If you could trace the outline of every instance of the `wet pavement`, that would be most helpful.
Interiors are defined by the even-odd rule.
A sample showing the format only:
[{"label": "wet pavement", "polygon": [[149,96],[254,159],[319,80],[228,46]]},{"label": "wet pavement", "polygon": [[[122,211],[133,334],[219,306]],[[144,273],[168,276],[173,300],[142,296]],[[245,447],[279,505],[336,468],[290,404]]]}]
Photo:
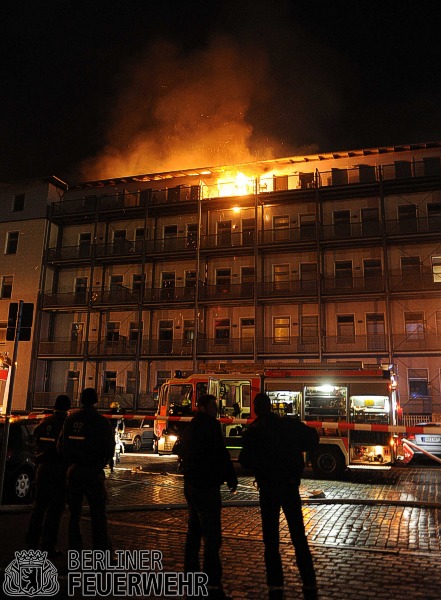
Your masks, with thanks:
[{"label": "wet pavement", "polygon": [[[388,600],[404,595],[411,600],[439,600],[441,596],[441,467],[429,463],[397,468],[386,471],[351,471],[340,481],[317,480],[307,469],[301,488],[305,523],[316,567],[321,599]],[[176,460],[172,457],[125,454],[115,472],[108,477],[109,507],[109,525],[115,549],[157,549],[163,552],[163,570],[182,571],[186,521],[186,507],[183,495],[182,476],[176,472]],[[265,598],[267,594],[263,561],[263,549],[257,495],[252,479],[238,469],[240,483],[237,494],[233,495],[225,488],[223,492],[223,546],[224,584],[227,591],[235,600]],[[0,513],[2,570],[14,557],[14,550],[24,549],[24,537],[29,513],[16,511]],[[281,516],[281,550],[285,571],[285,598],[301,598],[301,586],[285,521]],[[65,559],[56,562],[63,591],[56,598],[68,597],[63,584],[66,574]],[[66,514],[63,519],[60,546],[67,549]],[[86,514],[84,520],[85,542],[90,545],[90,523]]]}]

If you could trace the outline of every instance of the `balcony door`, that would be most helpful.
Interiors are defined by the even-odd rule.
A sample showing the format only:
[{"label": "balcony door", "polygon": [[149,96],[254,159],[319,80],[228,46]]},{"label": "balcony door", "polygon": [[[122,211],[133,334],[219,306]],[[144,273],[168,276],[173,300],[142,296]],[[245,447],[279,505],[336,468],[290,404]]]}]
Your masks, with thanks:
[{"label": "balcony door", "polygon": [[366,314],[366,322],[367,344],[367,350],[385,350],[385,322],[383,313],[373,313],[371,314]]},{"label": "balcony door", "polygon": [[158,352],[161,354],[171,354],[173,349],[173,320],[160,320],[158,330]]},{"label": "balcony door", "polygon": [[161,272],[161,300],[173,300],[175,292],[174,292],[176,284],[176,275],[174,271],[172,272]]}]

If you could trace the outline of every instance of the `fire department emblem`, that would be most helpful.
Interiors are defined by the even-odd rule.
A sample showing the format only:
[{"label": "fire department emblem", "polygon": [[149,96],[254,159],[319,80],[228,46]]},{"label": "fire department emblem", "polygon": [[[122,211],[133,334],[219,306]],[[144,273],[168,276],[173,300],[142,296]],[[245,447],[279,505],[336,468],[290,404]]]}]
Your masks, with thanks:
[{"label": "fire department emblem", "polygon": [[47,596],[52,596],[58,593],[59,589],[58,575],[57,570],[53,564],[47,558],[47,552],[36,550],[15,551],[15,559],[6,567],[3,588],[4,593],[10,596],[30,597]]}]

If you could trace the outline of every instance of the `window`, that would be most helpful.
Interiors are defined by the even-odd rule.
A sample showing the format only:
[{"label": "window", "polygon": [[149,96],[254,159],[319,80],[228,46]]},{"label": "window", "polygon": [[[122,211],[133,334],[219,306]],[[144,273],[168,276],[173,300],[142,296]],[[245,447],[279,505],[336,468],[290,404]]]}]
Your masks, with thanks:
[{"label": "window", "polygon": [[172,377],[172,374],[170,370],[159,370],[157,371],[156,380],[156,388],[160,388],[163,383],[167,383],[165,382]]},{"label": "window", "polygon": [[231,268],[225,269],[216,269],[216,284],[217,288],[216,291],[220,293],[230,293],[231,277]]},{"label": "window", "polygon": [[217,246],[232,246],[232,235],[231,237],[232,226],[231,221],[222,221],[217,223]]},{"label": "window", "polygon": [[368,350],[381,350],[385,349],[386,342],[385,335],[385,328],[384,313],[372,313],[370,314],[366,314],[366,322],[367,344]]},{"label": "window", "polygon": [[340,210],[336,211],[333,211],[333,215],[334,233],[335,237],[339,238],[344,237],[350,237],[351,233],[350,210]]},{"label": "window", "polygon": [[0,321],[0,345],[4,345],[6,342],[7,322],[8,321]]},{"label": "window", "polygon": [[13,280],[13,276],[2,276],[1,285],[1,298],[6,299],[8,299],[12,297]]},{"label": "window", "polygon": [[419,256],[403,256],[400,260],[401,264],[402,280],[404,286],[409,287],[418,287],[421,283],[421,260]]},{"label": "window", "polygon": [[176,276],[175,272],[161,272],[161,300],[173,300],[175,296],[174,293],[176,281]]},{"label": "window", "polygon": [[106,394],[114,395],[116,392],[116,379],[117,375],[116,371],[105,371],[104,377],[103,388],[103,393]]},{"label": "window", "polygon": [[224,344],[229,342],[230,338],[230,330],[231,326],[230,319],[229,318],[225,319],[215,319],[214,327],[215,341],[214,339],[215,344]]},{"label": "window", "polygon": [[122,294],[124,289],[123,284],[123,275],[112,275],[110,278],[110,295],[112,300],[122,299]]},{"label": "window", "polygon": [[436,283],[441,283],[441,257],[439,256],[436,256],[432,257],[432,267],[433,281]]},{"label": "window", "polygon": [[185,271],[185,287],[188,288],[195,288],[196,286],[196,271]]},{"label": "window", "polygon": [[441,231],[441,202],[435,202],[433,203],[427,203],[427,211],[429,230],[434,231]]},{"label": "window", "polygon": [[302,344],[317,344],[318,338],[318,315],[310,315],[308,316],[300,316],[300,340]]},{"label": "window", "polygon": [[84,300],[86,295],[88,283],[88,278],[86,277],[76,277],[75,280],[74,291],[76,296],[80,296],[78,297],[84,296]]},{"label": "window", "polygon": [[300,263],[300,284],[301,290],[315,291],[317,286],[317,263]]},{"label": "window", "polygon": [[334,265],[335,267],[335,276],[336,284],[340,288],[350,288],[353,286],[352,261],[335,261]]},{"label": "window", "polygon": [[183,327],[183,338],[184,344],[189,345],[191,345],[194,339],[195,331],[195,329],[194,320],[184,320]]},{"label": "window", "polygon": [[424,322],[423,313],[404,312],[405,326],[405,332],[407,340],[420,340],[424,339],[425,334],[424,329]]},{"label": "window", "polygon": [[16,254],[18,245],[19,233],[18,231],[7,232],[7,236],[5,252],[7,254]]},{"label": "window", "polygon": [[355,343],[355,330],[354,315],[337,315],[337,343]]},{"label": "window", "polygon": [[143,245],[145,237],[145,230],[143,227],[139,227],[135,229],[135,248],[136,252],[141,253],[143,250]]},{"label": "window", "polygon": [[88,257],[90,256],[91,246],[91,233],[89,232],[84,232],[79,234],[79,257]]},{"label": "window", "polygon": [[254,283],[254,279],[255,273],[254,267],[241,267],[241,282],[244,283]]},{"label": "window", "polygon": [[119,341],[120,331],[120,322],[108,322],[107,324],[106,341],[107,343],[111,344]]},{"label": "window", "polygon": [[426,398],[429,396],[429,392],[428,373],[427,369],[409,369],[408,372],[409,398],[413,399],[422,398]]},{"label": "window", "polygon": [[132,291],[136,293],[142,292],[141,291],[143,287],[144,277],[144,275],[142,274],[138,274],[134,273],[136,274],[132,274]]},{"label": "window", "polygon": [[82,322],[71,323],[70,341],[75,343],[83,341],[84,325]]},{"label": "window", "polygon": [[255,220],[254,218],[242,219],[242,245],[254,245],[255,241],[255,230],[256,232]]},{"label": "window", "polygon": [[141,323],[137,322],[130,322],[129,327],[129,343],[132,347],[137,345],[138,341],[142,335],[142,321]]},{"label": "window", "polygon": [[193,223],[191,224],[187,224],[187,232],[186,247],[189,248],[196,248],[197,246],[198,225],[197,223]]},{"label": "window", "polygon": [[436,326],[437,334],[440,335],[441,335],[441,311],[436,311]]},{"label": "window", "polygon": [[299,216],[300,222],[300,240],[310,240],[315,239],[315,215],[311,214],[305,214]]},{"label": "window", "polygon": [[178,229],[177,225],[168,225],[164,227],[164,249],[171,251],[177,249],[177,243]]},{"label": "window", "polygon": [[365,289],[370,290],[376,290],[381,289],[383,284],[382,275],[382,268],[381,259],[363,259],[363,265],[365,281]]},{"label": "window", "polygon": [[274,241],[285,241],[289,240],[289,215],[285,215],[281,216],[273,216],[273,229]]},{"label": "window", "polygon": [[159,320],[158,345],[158,353],[171,353],[173,349],[173,320]]},{"label": "window", "polygon": [[273,270],[274,290],[281,291],[289,291],[290,287],[290,277],[289,264],[280,264],[278,265],[273,265]]},{"label": "window", "polygon": [[284,344],[289,343],[290,339],[290,317],[273,317],[273,342],[276,344]]},{"label": "window", "polygon": [[25,194],[19,194],[14,196],[13,203],[12,211],[15,212],[20,212],[24,210],[25,196]]},{"label": "window", "polygon": [[115,230],[113,237],[113,245],[112,250],[113,254],[121,254],[125,253],[126,249],[126,230]]},{"label": "window", "polygon": [[134,371],[127,371],[126,376],[126,393],[129,394],[135,394],[136,392],[136,376]]},{"label": "window", "polygon": [[240,344],[241,352],[248,353],[253,352],[254,345],[255,323],[254,318],[240,318]]},{"label": "window", "polygon": [[372,208],[363,208],[361,211],[362,231],[363,235],[379,235],[380,231],[379,216],[379,210],[376,206]]},{"label": "window", "polygon": [[399,233],[412,233],[417,231],[417,209],[416,205],[412,204],[408,204],[404,205],[397,206],[398,219],[399,225]]}]

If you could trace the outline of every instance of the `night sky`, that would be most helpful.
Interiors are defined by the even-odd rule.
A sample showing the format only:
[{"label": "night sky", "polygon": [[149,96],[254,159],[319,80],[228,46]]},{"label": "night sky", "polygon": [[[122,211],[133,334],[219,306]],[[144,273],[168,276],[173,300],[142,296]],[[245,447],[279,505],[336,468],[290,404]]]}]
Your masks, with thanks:
[{"label": "night sky", "polygon": [[55,175],[69,182],[269,158],[295,154],[345,150],[441,140],[441,45],[440,41],[441,3],[437,1],[402,2],[388,1],[188,0],[14,1],[3,15],[1,40],[0,133],[0,181]]}]

